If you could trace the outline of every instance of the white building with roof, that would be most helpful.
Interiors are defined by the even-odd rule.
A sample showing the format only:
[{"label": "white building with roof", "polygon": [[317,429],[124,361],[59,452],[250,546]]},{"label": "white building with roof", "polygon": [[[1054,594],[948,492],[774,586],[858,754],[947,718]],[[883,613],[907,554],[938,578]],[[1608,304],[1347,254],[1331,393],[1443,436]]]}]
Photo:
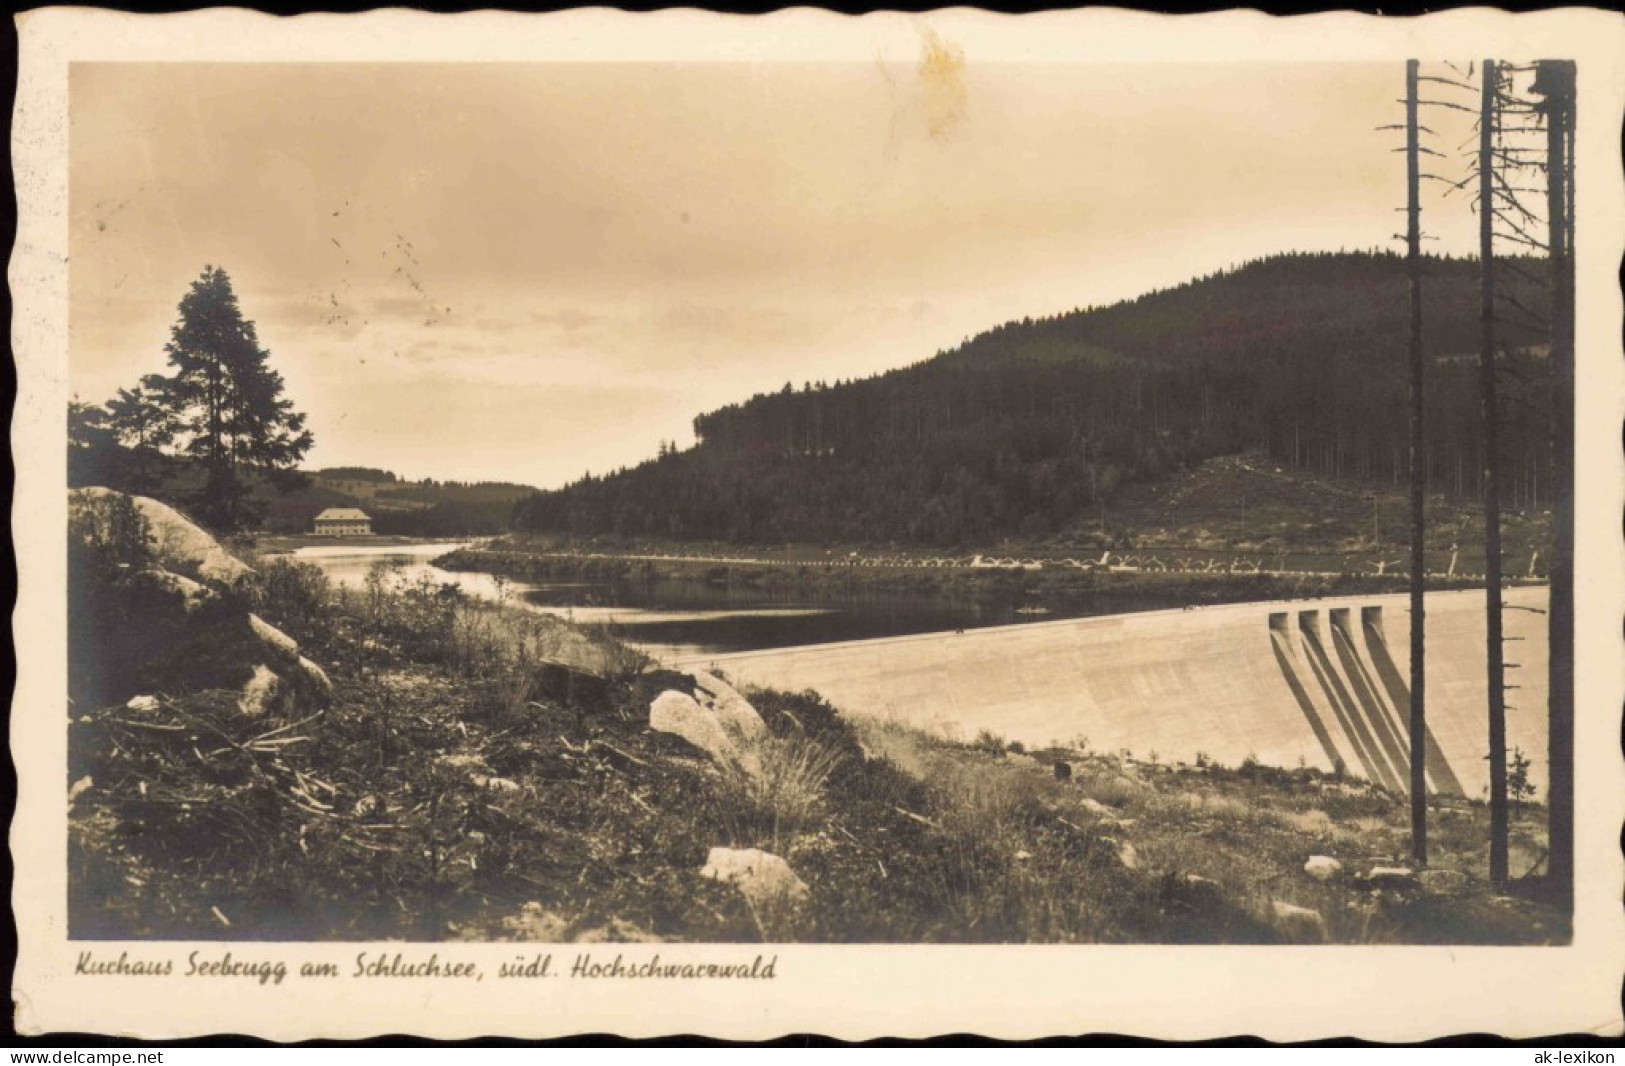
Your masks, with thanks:
[{"label": "white building with roof", "polygon": [[318,514],[313,520],[314,534],[337,536],[371,535],[370,516],[357,508],[329,508]]}]

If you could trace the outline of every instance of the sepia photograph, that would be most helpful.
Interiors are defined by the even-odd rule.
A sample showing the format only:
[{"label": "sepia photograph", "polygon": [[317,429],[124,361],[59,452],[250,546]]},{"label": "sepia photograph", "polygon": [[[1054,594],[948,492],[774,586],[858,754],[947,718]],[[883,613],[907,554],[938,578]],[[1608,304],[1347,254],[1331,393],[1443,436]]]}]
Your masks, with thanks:
[{"label": "sepia photograph", "polygon": [[[1225,951],[1437,947],[1569,949],[1577,942],[1577,736],[1618,736],[1617,668],[1577,698],[1575,592],[1616,572],[1577,553],[1577,413],[1591,364],[1618,358],[1617,327],[1586,353],[1576,249],[1612,249],[1618,220],[1587,232],[1584,198],[1617,199],[1618,174],[1575,179],[1618,129],[1580,121],[1589,76],[1618,79],[1620,23],[1607,50],[1528,51],[1515,36],[1324,59],[1302,43],[1263,59],[1201,53],[993,59],[928,17],[899,16],[885,46],[831,54],[563,55],[471,61],[322,50],[303,60],[121,55],[65,63],[60,353],[41,445],[55,501],[63,710],[38,708],[66,762],[29,773],[59,808],[62,962],[79,981],[208,976],[222,989],[314,978],[778,980],[796,945],[1200,945]],[[289,974],[278,945],[349,945]]]}]

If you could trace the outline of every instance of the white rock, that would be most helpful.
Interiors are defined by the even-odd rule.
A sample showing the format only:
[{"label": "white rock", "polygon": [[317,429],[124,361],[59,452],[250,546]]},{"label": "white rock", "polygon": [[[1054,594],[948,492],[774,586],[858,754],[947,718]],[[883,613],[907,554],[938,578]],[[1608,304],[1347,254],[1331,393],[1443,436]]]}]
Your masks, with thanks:
[{"label": "white rock", "polygon": [[735,849],[724,847],[712,847],[709,852],[706,864],[700,872],[702,877],[736,886],[749,901],[756,905],[800,902],[809,896],[809,889],[782,858],[758,849]]},{"label": "white rock", "polygon": [[126,704],[126,708],[133,711],[149,713],[158,709],[160,701],[153,695],[138,695],[130,699]]},{"label": "white rock", "polygon": [[650,729],[675,735],[717,758],[729,758],[734,754],[737,746],[734,738],[727,735],[715,717],[706,713],[694,697],[669,689],[658,694],[650,705]]},{"label": "white rock", "polygon": [[264,664],[255,664],[250,679],[243,687],[238,698],[238,708],[244,715],[257,716],[265,714],[269,709],[275,697],[280,683],[277,674]]},{"label": "white rock", "polygon": [[1324,943],[1329,935],[1324,919],[1318,911],[1278,901],[1271,901],[1277,927],[1295,943]]},{"label": "white rock", "polygon": [[324,693],[331,693],[333,689],[333,684],[324,670],[310,659],[301,656],[297,658],[296,665],[309,681]]},{"label": "white rock", "polygon": [[1406,867],[1374,867],[1365,877],[1366,884],[1375,889],[1407,890],[1418,887],[1418,882],[1413,871]]},{"label": "white rock", "polygon": [[285,658],[296,658],[298,654],[298,645],[293,639],[255,614],[250,613],[247,618],[251,630],[267,649],[275,653],[279,653]]},{"label": "white rock", "polygon": [[730,686],[716,677],[702,671],[691,671],[690,675],[696,683],[695,697],[698,702],[712,712],[723,725],[746,737],[756,737],[767,733],[766,725],[755,708]]},{"label": "white rock", "polygon": [[247,618],[250,630],[266,651],[269,657],[277,661],[282,673],[295,673],[322,695],[331,694],[334,686],[322,667],[300,654],[297,642],[279,629],[250,612]]},{"label": "white rock", "polygon": [[1308,875],[1320,881],[1328,881],[1342,871],[1342,864],[1335,858],[1322,855],[1310,856],[1303,868]]},{"label": "white rock", "polygon": [[[678,736],[708,754],[719,763],[738,767],[754,777],[760,773],[760,762],[748,742],[765,733],[765,725],[752,707],[729,688],[714,679],[708,680],[718,688],[708,692],[702,689],[698,693],[704,701],[674,690],[662,691],[651,704],[649,725],[652,729]],[[708,675],[695,675],[698,682]]]}]

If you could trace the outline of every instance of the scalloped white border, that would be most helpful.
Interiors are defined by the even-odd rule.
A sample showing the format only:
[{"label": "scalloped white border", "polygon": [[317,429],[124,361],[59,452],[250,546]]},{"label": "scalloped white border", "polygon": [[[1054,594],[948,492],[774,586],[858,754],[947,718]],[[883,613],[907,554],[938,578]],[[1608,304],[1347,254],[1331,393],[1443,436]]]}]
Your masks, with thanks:
[{"label": "scalloped white border", "polygon": [[[1616,268],[1625,249],[1625,186],[1616,149],[1625,103],[1625,19],[1581,8],[1519,15],[1479,8],[1398,20],[1340,13],[1280,18],[1242,11],[1176,18],[1110,9],[1007,17],[966,9],[849,17],[803,8],[751,19],[686,10],[639,15],[597,8],[537,16],[483,12],[446,16],[400,11],[276,18],[235,9],[156,16],[57,7],[20,16],[20,75],[13,138],[20,225],[9,272],[17,307],[13,330],[19,385],[12,436],[17,477],[12,523],[21,579],[14,621],[19,667],[11,727],[20,798],[11,836],[20,949],[14,988],[20,1032],[93,1031],[158,1039],[232,1031],[285,1040],[401,1032],[450,1039],[482,1035],[551,1036],[606,1030],[634,1037],[693,1032],[747,1040],[808,1031],[851,1039],[974,1031],[1007,1039],[1102,1031],[1182,1040],[1251,1033],[1282,1041],[1349,1035],[1396,1042],[1480,1030],[1525,1037],[1564,1031],[1621,1032],[1620,977],[1625,968],[1624,863],[1617,845],[1625,804],[1618,726],[1625,672],[1620,635],[1625,566],[1619,530],[1625,469],[1620,447],[1625,395]],[[1577,514],[1578,878],[1575,944],[1566,948],[1324,948],[796,946],[781,948],[777,981],[683,986],[557,981],[545,989],[382,982],[269,986],[72,977],[77,946],[65,941],[64,521],[67,300],[67,64],[128,60],[299,61],[912,60],[926,26],[979,62],[1395,60],[1414,55],[1572,57],[1579,61]],[[363,945],[283,945],[282,955],[348,962]],[[717,955],[718,948],[660,946],[666,960]],[[493,966],[506,947],[470,946]]]}]

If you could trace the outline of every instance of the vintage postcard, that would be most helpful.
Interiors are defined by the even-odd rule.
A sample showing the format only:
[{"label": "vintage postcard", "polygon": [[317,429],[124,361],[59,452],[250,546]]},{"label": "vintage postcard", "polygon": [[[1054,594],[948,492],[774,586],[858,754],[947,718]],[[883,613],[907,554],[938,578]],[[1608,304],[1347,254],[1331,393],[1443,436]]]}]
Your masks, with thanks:
[{"label": "vintage postcard", "polygon": [[1625,399],[1616,268],[1625,249],[1625,19],[1590,9],[1424,16],[895,13],[432,15],[400,11],[278,19],[234,9],[152,17],[64,7],[24,15],[13,145],[20,220],[13,253],[18,683],[12,707],[18,1030],[307,1038],[708,1034],[728,1038],[1058,1034],[1414,1040],[1457,1033],[1620,1033],[1621,915],[1621,421]]}]

